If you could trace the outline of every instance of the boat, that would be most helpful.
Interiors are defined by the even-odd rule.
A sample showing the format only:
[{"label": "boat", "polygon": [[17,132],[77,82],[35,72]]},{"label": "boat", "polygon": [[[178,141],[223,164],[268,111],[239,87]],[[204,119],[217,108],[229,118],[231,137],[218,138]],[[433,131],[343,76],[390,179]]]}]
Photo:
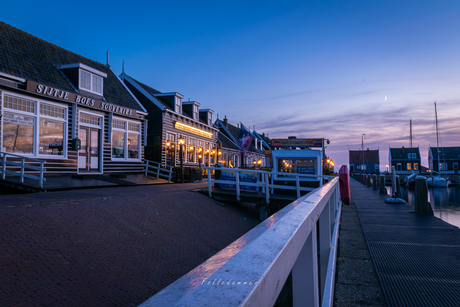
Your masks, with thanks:
[{"label": "boat", "polygon": [[413,173],[412,174],[407,176],[404,181],[406,186],[410,187],[414,187],[415,185],[415,180],[418,178],[422,178],[426,179],[426,177]]},{"label": "boat", "polygon": [[[439,175],[432,175],[434,176],[430,176],[427,180],[427,183],[429,187],[435,187],[446,188],[450,185],[450,181],[446,178],[443,177]],[[439,135],[438,128],[437,115],[436,102],[434,102],[435,110],[436,128],[437,148],[438,168],[439,169],[440,152],[439,147]]]}]

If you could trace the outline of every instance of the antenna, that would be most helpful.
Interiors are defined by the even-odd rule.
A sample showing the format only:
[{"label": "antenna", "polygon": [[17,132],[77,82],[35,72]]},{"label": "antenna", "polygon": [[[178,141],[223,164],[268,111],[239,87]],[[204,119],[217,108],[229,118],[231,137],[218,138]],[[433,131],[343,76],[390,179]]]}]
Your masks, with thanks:
[{"label": "antenna", "polygon": [[123,59],[122,67],[122,71],[124,74],[125,70],[124,71],[125,64],[124,66],[125,62]]},{"label": "antenna", "polygon": [[109,64],[109,51],[107,51],[106,54],[107,62],[107,66],[111,66]]}]

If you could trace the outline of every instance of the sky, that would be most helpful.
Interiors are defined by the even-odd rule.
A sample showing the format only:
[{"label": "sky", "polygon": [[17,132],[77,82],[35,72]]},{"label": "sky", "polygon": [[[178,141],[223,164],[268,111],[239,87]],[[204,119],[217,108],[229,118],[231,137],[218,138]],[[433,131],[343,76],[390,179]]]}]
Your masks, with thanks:
[{"label": "sky", "polygon": [[0,20],[47,41],[91,59],[106,64],[109,51],[109,64],[117,74],[121,74],[124,60],[125,73],[162,92],[179,92],[187,99],[198,101],[202,108],[214,110],[214,117],[227,118],[232,125],[240,123],[272,138],[325,138],[330,140],[325,153],[339,166],[348,163],[348,150],[361,150],[363,140],[364,149],[379,149],[381,170],[387,169],[389,147],[410,147],[410,120],[412,120],[413,146],[421,149],[422,165],[428,166],[428,146],[436,146],[434,101],[437,102],[438,123],[441,146],[460,146],[460,1],[353,0],[349,1],[133,1],[25,1],[2,2]]}]

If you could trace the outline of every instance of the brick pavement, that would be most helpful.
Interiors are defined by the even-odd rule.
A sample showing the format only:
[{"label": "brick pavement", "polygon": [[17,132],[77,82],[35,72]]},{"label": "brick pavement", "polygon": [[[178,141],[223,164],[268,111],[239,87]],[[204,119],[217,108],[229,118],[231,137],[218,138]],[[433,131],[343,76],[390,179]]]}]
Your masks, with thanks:
[{"label": "brick pavement", "polygon": [[205,196],[193,191],[176,189],[180,186],[190,189],[196,184],[143,187],[108,188],[74,192],[58,192],[22,195],[0,195],[0,306],[136,306],[222,249],[259,223],[257,215],[231,206],[223,207]]}]

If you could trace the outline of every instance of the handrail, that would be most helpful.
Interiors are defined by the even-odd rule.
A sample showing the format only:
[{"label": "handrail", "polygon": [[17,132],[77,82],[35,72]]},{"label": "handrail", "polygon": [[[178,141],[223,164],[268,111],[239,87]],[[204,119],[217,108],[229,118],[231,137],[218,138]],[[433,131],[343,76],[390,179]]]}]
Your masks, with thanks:
[{"label": "handrail", "polygon": [[[171,181],[172,173],[172,166],[165,165],[160,163],[144,159],[144,161],[145,169],[144,167],[145,176],[147,176],[147,174],[151,174],[156,175],[157,179],[161,176],[167,178],[169,183]],[[152,163],[155,165],[150,165],[150,163]],[[163,173],[168,173],[166,174]]]},{"label": "handrail", "polygon": [[[45,161],[15,154],[10,153],[6,152],[0,152],[0,154],[2,157],[2,166],[0,171],[2,174],[2,180],[6,180],[6,173],[11,175],[20,177],[20,183],[23,184],[24,182],[24,178],[34,179],[39,181],[39,187],[43,189],[43,182],[47,180],[44,177],[44,173],[46,170],[44,167]],[[7,165],[16,166],[20,166],[20,172],[11,171],[6,168]],[[38,176],[25,173],[26,169],[34,170],[38,170],[41,174]],[[7,156],[17,157],[21,159],[21,163],[11,161],[7,161]],[[26,164],[26,159],[34,161],[40,163],[40,167],[35,166]]]},{"label": "handrail", "polygon": [[340,219],[341,205],[339,190],[339,179],[335,178],[323,186],[293,202],[267,219],[211,258],[144,302],[140,307],[171,306],[273,306],[288,276],[292,271],[293,306],[333,306],[334,282],[338,232]]},{"label": "handrail", "polygon": [[[301,191],[310,192],[317,188],[309,187],[301,187],[300,185],[301,179],[307,179],[311,178],[319,180],[319,185],[322,186],[322,180],[319,178],[325,178],[330,179],[335,178],[334,176],[305,174],[268,171],[245,169],[218,167],[203,167],[204,169],[208,169],[208,174],[207,179],[203,179],[204,182],[208,182],[208,189],[209,197],[212,197],[212,183],[235,185],[236,193],[236,199],[240,201],[241,190],[240,192],[241,185],[250,186],[261,187],[264,194],[265,192],[266,199],[266,203],[270,203],[270,190],[271,190],[272,195],[275,189],[296,190],[298,199],[301,195]],[[235,172],[235,181],[229,180],[212,179],[210,170],[218,170]],[[261,174],[260,182],[241,182],[239,176],[240,173],[248,173]],[[291,181],[295,180],[296,184],[296,187],[285,185],[275,184],[275,175],[280,175],[285,176],[276,178],[276,180],[282,180]],[[269,176],[271,176],[271,180],[269,180]]]}]

